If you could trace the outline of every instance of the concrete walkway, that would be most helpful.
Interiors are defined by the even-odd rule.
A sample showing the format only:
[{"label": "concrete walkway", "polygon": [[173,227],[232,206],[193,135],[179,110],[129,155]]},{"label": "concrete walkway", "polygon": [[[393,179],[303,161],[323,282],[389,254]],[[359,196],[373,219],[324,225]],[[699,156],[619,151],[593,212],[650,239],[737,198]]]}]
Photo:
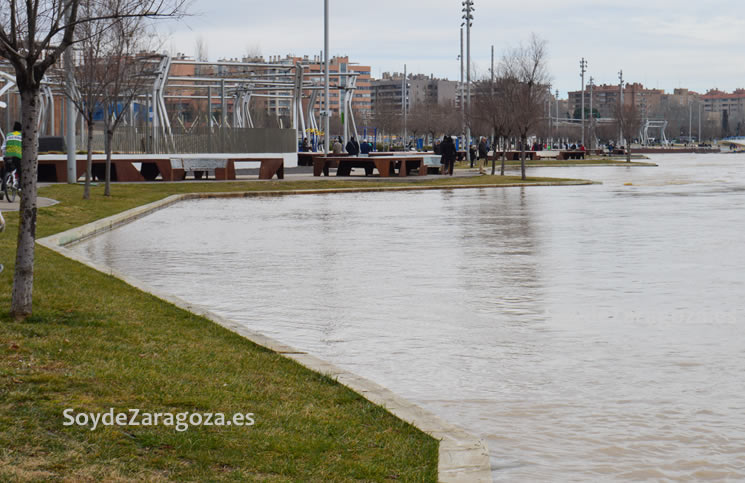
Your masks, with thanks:
[{"label": "concrete walkway", "polygon": [[[16,197],[16,201],[9,203],[6,199],[0,200],[0,211],[4,212],[19,211],[20,201],[20,197]],[[41,197],[37,197],[37,204],[38,208],[49,207],[58,204],[59,202],[55,200],[49,198]]]}]

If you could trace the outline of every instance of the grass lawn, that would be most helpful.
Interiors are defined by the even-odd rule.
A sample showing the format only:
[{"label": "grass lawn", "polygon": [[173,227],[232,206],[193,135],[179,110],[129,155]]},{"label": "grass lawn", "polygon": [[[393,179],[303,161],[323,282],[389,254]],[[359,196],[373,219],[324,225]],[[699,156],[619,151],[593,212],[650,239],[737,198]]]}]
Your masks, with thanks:
[{"label": "grass lawn", "polygon": [[[12,321],[9,312],[18,215],[6,212],[7,230],[0,238],[0,262],[7,267],[0,277],[0,481],[58,480],[63,481],[326,481],[369,480],[437,481],[438,442],[330,379],[254,344],[210,322],[39,246],[36,252],[34,316],[23,322]],[[204,182],[113,185],[111,197],[103,197],[103,186],[93,187],[91,200],[82,200],[82,186],[56,185],[42,188],[38,194],[61,201],[59,205],[38,210],[38,237],[48,236],[176,193],[390,186],[390,182],[347,182],[318,180],[298,182]],[[182,432],[166,425],[130,427],[108,426],[91,431],[89,427],[64,426],[63,410],[71,407],[76,412],[105,412],[111,408],[120,413],[134,407],[148,413],[254,413],[255,424],[250,427],[194,427]],[[425,184],[512,183],[516,178],[482,177],[470,179],[433,179]]]}]

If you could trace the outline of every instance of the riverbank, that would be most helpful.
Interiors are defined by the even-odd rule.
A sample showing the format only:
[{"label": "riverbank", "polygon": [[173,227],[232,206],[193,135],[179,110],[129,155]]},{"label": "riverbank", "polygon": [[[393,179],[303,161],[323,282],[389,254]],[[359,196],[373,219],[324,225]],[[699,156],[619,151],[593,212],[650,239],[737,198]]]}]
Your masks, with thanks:
[{"label": "riverbank", "polygon": [[[22,323],[12,321],[8,314],[16,237],[6,235],[0,238],[0,248],[7,271],[0,276],[0,390],[3,394],[0,415],[5,430],[0,434],[0,445],[7,450],[0,457],[0,478],[14,480],[69,478],[78,480],[111,479],[135,480],[276,479],[338,480],[343,479],[437,481],[438,453],[437,441],[327,377],[308,370],[213,323],[45,249],[37,250],[34,317]],[[324,189],[329,190],[393,187],[391,182],[315,181],[297,182],[114,184],[112,198],[102,196],[103,187],[93,187],[91,200],[83,202],[81,186],[55,185],[42,188],[39,195],[58,200],[60,204],[39,210],[38,236],[47,236],[176,194]],[[194,427],[182,433],[169,426],[87,428],[62,426],[64,409],[71,408],[78,412],[104,412],[113,407],[117,412],[137,408],[144,412],[254,413],[257,424],[247,427]],[[463,179],[433,178],[416,186],[491,186],[521,184],[516,177],[479,177]],[[17,230],[17,215],[7,214],[10,234]],[[529,179],[528,184],[555,182],[543,179]]]}]

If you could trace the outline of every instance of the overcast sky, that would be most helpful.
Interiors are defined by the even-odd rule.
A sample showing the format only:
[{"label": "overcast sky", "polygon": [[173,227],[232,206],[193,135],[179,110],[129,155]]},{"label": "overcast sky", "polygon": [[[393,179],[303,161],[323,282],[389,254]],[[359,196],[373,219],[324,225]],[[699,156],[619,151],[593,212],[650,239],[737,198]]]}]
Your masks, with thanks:
[{"label": "overcast sky", "polygon": [[[479,76],[488,74],[492,44],[498,61],[504,51],[527,41],[532,31],[547,42],[552,83],[564,98],[567,91],[580,89],[579,60],[583,56],[589,63],[587,78],[593,76],[597,84],[618,84],[618,70],[624,70],[624,80],[670,91],[680,86],[703,92],[714,87],[729,91],[745,86],[745,17],[739,15],[740,5],[734,1],[642,0],[527,0],[520,2],[499,2],[492,0],[476,0],[471,42],[472,62]],[[330,50],[332,55],[348,55],[352,61],[371,66],[374,78],[387,71],[402,71],[405,63],[409,72],[429,74],[454,80],[459,78],[461,0],[367,0],[330,0]],[[173,53],[195,54],[197,39],[201,37],[206,43],[210,60],[242,56],[248,53],[259,53],[266,58],[272,55],[318,55],[323,47],[323,0],[274,0],[270,1],[194,0],[191,9],[192,15],[177,23],[161,24],[160,31],[167,36],[166,47]]]}]

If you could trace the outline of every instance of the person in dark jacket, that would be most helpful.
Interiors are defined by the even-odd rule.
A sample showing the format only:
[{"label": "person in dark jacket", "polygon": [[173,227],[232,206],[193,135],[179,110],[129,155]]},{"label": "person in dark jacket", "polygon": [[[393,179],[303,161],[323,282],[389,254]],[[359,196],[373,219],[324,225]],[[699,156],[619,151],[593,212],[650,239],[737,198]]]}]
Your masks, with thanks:
[{"label": "person in dark jacket", "polygon": [[456,149],[455,144],[450,136],[445,136],[440,146],[440,149],[442,154],[443,174],[448,174],[452,176],[456,159],[457,153]]},{"label": "person in dark jacket", "polygon": [[360,144],[360,154],[364,154],[365,155],[369,154],[372,150],[372,146],[370,142],[366,140]]},{"label": "person in dark jacket", "polygon": [[348,142],[346,146],[346,150],[349,155],[352,156],[357,156],[360,152],[360,146],[359,144],[355,139],[353,135]]},{"label": "person in dark jacket", "polygon": [[488,157],[488,152],[489,148],[485,137],[481,137],[478,147],[478,168],[480,174],[486,174],[486,171],[484,169],[484,164]]}]

